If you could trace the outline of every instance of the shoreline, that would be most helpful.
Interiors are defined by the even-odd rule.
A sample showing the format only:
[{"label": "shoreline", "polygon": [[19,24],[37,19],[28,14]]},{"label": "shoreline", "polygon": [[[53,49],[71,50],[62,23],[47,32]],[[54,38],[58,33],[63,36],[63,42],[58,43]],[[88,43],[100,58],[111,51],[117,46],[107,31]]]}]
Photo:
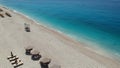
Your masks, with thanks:
[{"label": "shoreline", "polygon": [[[28,19],[33,22],[30,22],[34,24],[35,22],[36,26],[38,26],[38,27],[40,26],[42,27],[49,32],[53,34],[55,34],[56,37],[58,37],[58,38],[64,38],[65,41],[61,40],[62,41],[66,43],[65,41],[70,41],[73,42],[73,44],[77,44],[81,46],[77,46],[77,45],[75,45],[76,47],[73,46],[72,45],[69,45],[74,48],[77,49],[78,51],[81,51],[82,53],[84,53],[88,55],[89,54],[89,57],[91,57],[91,58],[96,58],[92,56],[92,55],[96,55],[97,53],[94,53],[93,51],[90,50],[90,52],[89,53],[84,52],[84,50],[86,50],[89,51],[89,50],[86,49],[86,48],[83,47],[86,47],[86,46],[83,46],[83,44],[81,45],[81,43],[80,43],[73,38],[71,38],[69,36],[66,36],[66,34],[62,33],[57,30],[53,29],[46,26],[45,26],[39,23],[37,23],[38,22],[30,18],[31,18],[19,12],[17,12],[15,10],[12,10],[13,13],[15,13],[27,19]],[[107,57],[105,57],[103,55],[98,55],[98,56],[101,56],[107,59]],[[100,62],[104,62],[99,59],[96,60]],[[83,49],[79,50],[79,48],[81,48],[82,47]],[[87,46],[89,48],[89,47]],[[80,47],[78,48],[78,47]],[[8,7],[7,8],[8,8]],[[8,10],[9,10],[9,9]],[[11,10],[10,10],[11,11]],[[92,54],[93,53],[93,54]],[[90,55],[91,54],[91,55]],[[108,66],[109,67],[109,66]]]},{"label": "shoreline", "polygon": [[[9,8],[7,6],[4,6],[4,5],[0,5],[1,6],[13,12],[17,13],[17,14],[22,15],[32,21],[38,25],[42,26],[53,31],[58,32],[59,34],[61,34],[67,37],[67,38],[73,39],[73,41],[79,42],[78,43],[82,43],[79,41],[80,40],[71,35],[69,35],[56,29],[54,29],[54,27],[53,27],[51,25],[50,26],[42,23],[37,23],[40,22],[39,20],[37,21],[30,17],[30,16],[26,15],[24,13],[19,12],[19,11]],[[89,43],[83,43],[83,45],[85,45],[89,49],[97,52],[95,52],[106,57],[113,59],[113,60],[119,60],[120,61],[120,55],[117,54],[117,55],[115,54],[115,55],[111,55],[110,52],[114,53],[115,52],[109,51],[108,50],[106,51],[106,50],[104,50],[103,48],[100,47],[100,46],[95,46],[99,44],[93,43],[88,41],[86,39],[85,42],[89,42]],[[93,47],[92,45],[94,45]],[[94,49],[96,49],[94,50]],[[97,50],[97,51],[96,50]],[[99,50],[99,51],[98,51]],[[116,57],[117,56],[117,57]]]}]

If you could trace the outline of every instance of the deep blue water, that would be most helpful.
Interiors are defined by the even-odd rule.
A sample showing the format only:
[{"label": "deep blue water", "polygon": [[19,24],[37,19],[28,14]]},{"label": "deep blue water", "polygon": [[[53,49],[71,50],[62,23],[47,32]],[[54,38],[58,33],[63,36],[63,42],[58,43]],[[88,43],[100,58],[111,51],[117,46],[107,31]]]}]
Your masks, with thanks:
[{"label": "deep blue water", "polygon": [[[9,7],[25,14],[26,14],[31,17],[38,21],[44,21],[43,24],[45,24],[54,28],[62,32],[75,38],[81,42],[87,45],[91,43],[95,44],[100,44],[95,46],[100,47],[105,50],[111,52],[115,55],[120,55],[120,0],[0,0],[0,2],[1,4]],[[86,43],[86,41],[90,42],[90,43]],[[94,46],[96,45],[92,45]]]}]

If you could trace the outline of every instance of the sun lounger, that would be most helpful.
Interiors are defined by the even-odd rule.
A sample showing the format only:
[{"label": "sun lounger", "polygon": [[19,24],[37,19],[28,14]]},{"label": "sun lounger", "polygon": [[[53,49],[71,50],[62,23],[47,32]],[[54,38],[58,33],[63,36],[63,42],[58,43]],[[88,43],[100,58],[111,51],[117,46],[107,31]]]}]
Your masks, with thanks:
[{"label": "sun lounger", "polygon": [[16,61],[14,60],[19,59],[19,57],[15,57],[9,60],[11,62],[12,61]]},{"label": "sun lounger", "polygon": [[33,46],[27,46],[25,49],[25,54],[27,55],[31,55],[31,51],[33,50]]},{"label": "sun lounger", "polygon": [[16,68],[20,66],[24,64],[22,63],[20,63],[16,65],[14,65],[13,64],[14,68]]},{"label": "sun lounger", "polygon": [[30,32],[30,25],[25,23],[24,26],[25,26],[25,30],[26,32]]},{"label": "sun lounger", "polygon": [[0,14],[0,17],[4,18],[4,15],[2,14]]},{"label": "sun lounger", "polygon": [[24,64],[23,63],[21,60],[18,60],[13,63],[12,64],[14,67],[15,68],[20,66]]},{"label": "sun lounger", "polygon": [[10,14],[6,12],[5,14],[9,17],[12,17],[11,14]]},{"label": "sun lounger", "polygon": [[14,56],[8,56],[7,59],[12,59],[12,58],[16,57],[16,55]]},{"label": "sun lounger", "polygon": [[13,65],[16,64],[19,64],[15,61],[11,61],[12,66]]}]

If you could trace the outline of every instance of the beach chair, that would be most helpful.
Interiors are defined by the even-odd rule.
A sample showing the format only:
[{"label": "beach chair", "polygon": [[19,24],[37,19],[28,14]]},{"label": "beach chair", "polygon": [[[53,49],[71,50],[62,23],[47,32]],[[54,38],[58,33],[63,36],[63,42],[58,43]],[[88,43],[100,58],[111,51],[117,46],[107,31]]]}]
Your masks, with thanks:
[{"label": "beach chair", "polygon": [[4,18],[4,15],[2,14],[0,14],[0,17],[3,18]]},{"label": "beach chair", "polygon": [[16,60],[12,63],[11,63],[14,67],[15,68],[20,66],[24,64],[23,63],[22,61],[17,59],[18,60]]},{"label": "beach chair", "polygon": [[15,61],[11,61],[11,63],[12,65],[17,64],[18,64],[18,59],[13,60]]},{"label": "beach chair", "polygon": [[7,58],[8,60],[15,57],[17,56],[12,54],[14,53],[11,52],[11,56],[8,56]]},{"label": "beach chair", "polygon": [[16,57],[16,55],[14,56],[8,56],[7,58],[8,60]]},{"label": "beach chair", "polygon": [[14,56],[12,52],[11,51],[11,56],[8,56],[7,58],[11,63],[14,67],[15,68],[20,66],[24,64],[23,63],[21,60],[18,59],[20,58],[15,55]]},{"label": "beach chair", "polygon": [[24,26],[25,24],[25,30],[26,32],[30,32],[30,25],[25,23]]},{"label": "beach chair", "polygon": [[12,17],[11,14],[10,14],[6,12],[5,14],[9,17]]},{"label": "beach chair", "polygon": [[14,65],[13,64],[14,68],[20,67],[19,66],[23,65],[22,61],[21,63],[16,64],[18,65]]},{"label": "beach chair", "polygon": [[11,58],[9,61],[11,62],[16,60],[20,58],[18,57],[13,57],[15,58]]}]

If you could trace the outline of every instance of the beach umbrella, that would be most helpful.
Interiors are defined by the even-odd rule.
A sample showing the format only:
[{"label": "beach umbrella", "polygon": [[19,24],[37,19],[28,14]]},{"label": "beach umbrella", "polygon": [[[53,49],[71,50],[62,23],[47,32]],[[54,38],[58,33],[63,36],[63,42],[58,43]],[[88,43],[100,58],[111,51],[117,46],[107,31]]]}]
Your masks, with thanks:
[{"label": "beach umbrella", "polygon": [[26,50],[26,54],[29,55],[31,54],[31,50],[33,50],[33,47],[32,46],[28,46],[24,49]]},{"label": "beach umbrella", "polygon": [[50,63],[51,61],[51,59],[49,58],[44,58],[39,62],[44,63]]},{"label": "beach umbrella", "polygon": [[0,17],[4,18],[4,15],[2,14],[0,14]]},{"label": "beach umbrella", "polygon": [[33,48],[33,46],[28,46],[24,49],[28,50],[32,50]]},{"label": "beach umbrella", "polygon": [[48,64],[52,61],[51,60],[50,58],[43,58],[40,62],[41,68],[49,68]]},{"label": "beach umbrella", "polygon": [[32,56],[33,55],[36,55],[40,53],[38,50],[35,50],[31,51]]},{"label": "beach umbrella", "polygon": [[30,32],[30,25],[25,23],[24,22],[25,30],[26,32]]},{"label": "beach umbrella", "polygon": [[32,50],[31,53],[32,56],[31,57],[32,60],[39,60],[41,57],[40,52],[37,50]]}]

